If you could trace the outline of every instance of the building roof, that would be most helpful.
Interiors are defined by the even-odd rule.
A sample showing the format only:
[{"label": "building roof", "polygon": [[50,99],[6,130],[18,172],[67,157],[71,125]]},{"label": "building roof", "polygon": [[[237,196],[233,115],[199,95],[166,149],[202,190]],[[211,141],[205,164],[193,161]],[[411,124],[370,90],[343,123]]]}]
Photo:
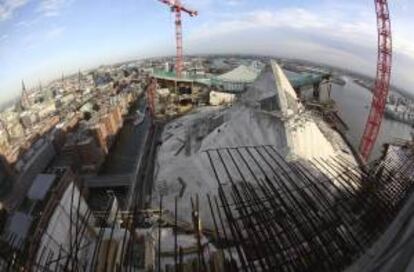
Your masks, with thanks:
[{"label": "building roof", "polygon": [[52,174],[40,174],[38,175],[37,175],[27,195],[28,198],[34,200],[43,200],[50,188],[54,181],[56,177],[56,175]]},{"label": "building roof", "polygon": [[258,73],[254,70],[244,65],[241,65],[236,68],[228,72],[217,77],[218,79],[222,81],[241,82],[246,83],[250,83],[256,80]]}]

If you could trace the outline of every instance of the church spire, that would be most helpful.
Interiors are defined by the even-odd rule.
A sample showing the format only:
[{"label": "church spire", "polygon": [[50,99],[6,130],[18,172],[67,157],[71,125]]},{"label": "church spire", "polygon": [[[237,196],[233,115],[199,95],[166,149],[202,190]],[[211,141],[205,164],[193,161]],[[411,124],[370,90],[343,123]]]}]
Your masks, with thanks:
[{"label": "church spire", "polygon": [[29,96],[28,98],[28,93],[25,86],[23,79],[22,81],[22,88],[21,101],[21,105],[23,109],[26,109],[30,107]]}]

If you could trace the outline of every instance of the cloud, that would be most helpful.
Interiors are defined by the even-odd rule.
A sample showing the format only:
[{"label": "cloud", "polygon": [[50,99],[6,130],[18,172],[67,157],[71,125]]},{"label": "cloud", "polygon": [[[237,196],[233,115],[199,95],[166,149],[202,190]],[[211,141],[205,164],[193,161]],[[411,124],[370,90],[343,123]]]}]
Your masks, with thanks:
[{"label": "cloud", "polygon": [[54,27],[45,32],[45,39],[48,40],[55,39],[60,36],[62,35],[65,30],[65,27],[60,26],[58,27]]},{"label": "cloud", "polygon": [[[208,20],[200,27],[192,31],[188,37],[189,50],[192,50],[190,45],[194,46],[194,51],[202,52],[207,51],[212,53],[216,51],[224,53],[253,53],[275,55],[303,59],[345,68],[373,76],[375,75],[377,48],[377,33],[374,7],[366,6],[349,6],[345,9],[336,3],[334,7],[322,7],[317,10],[301,8],[285,8],[270,10],[258,9],[246,12],[217,14],[214,20]],[[411,89],[412,81],[409,74],[414,63],[414,45],[412,31],[406,24],[397,21],[393,25],[393,45],[394,49],[393,78],[394,83],[407,89]]]},{"label": "cloud", "polygon": [[62,26],[55,26],[50,28],[43,30],[39,33],[30,33],[26,35],[22,38],[23,49],[28,50],[32,50],[39,47],[43,46],[47,43],[53,42],[53,41],[62,36],[66,28]]},{"label": "cloud", "polygon": [[15,11],[24,6],[28,1],[29,0],[5,0],[1,2],[0,3],[0,21],[4,21],[9,19],[12,18],[13,15]]},{"label": "cloud", "polygon": [[2,47],[6,44],[7,44],[9,39],[9,35],[7,34],[2,34],[4,35],[0,35],[0,50],[4,49]]},{"label": "cloud", "polygon": [[47,17],[50,17],[59,16],[64,8],[68,6],[72,1],[73,0],[42,0],[39,6],[38,11],[39,12],[43,15]]},{"label": "cloud", "polygon": [[294,29],[311,28],[322,28],[327,25],[332,24],[328,18],[322,18],[304,9],[298,8],[289,8],[287,9],[283,9],[279,11],[261,10],[255,10],[250,12],[234,14],[223,14],[225,19],[219,22],[211,22],[204,24],[201,28],[197,29],[197,33],[193,34],[193,38],[207,38],[219,34],[223,34],[238,31],[243,31],[252,29],[273,28],[290,28]]},{"label": "cloud", "polygon": [[225,2],[225,3],[231,6],[237,6],[243,3],[243,0],[228,0],[226,1]]},{"label": "cloud", "polygon": [[[374,13],[367,17],[367,10],[356,11],[351,20],[347,19],[347,14],[352,11],[347,10],[345,13],[340,5],[330,11],[322,10],[315,12],[307,9],[299,8],[286,8],[278,10],[255,10],[243,13],[223,14],[222,20],[205,23],[192,34],[191,38],[195,40],[200,39],[207,39],[219,35],[235,32],[240,32],[255,29],[259,30],[265,28],[270,28],[282,30],[302,30],[316,37],[324,36],[337,41],[365,47],[376,47],[377,33]],[[393,42],[394,50],[414,58],[414,43],[410,36],[411,29],[407,30],[405,24],[399,24],[403,27],[393,28]]]},{"label": "cloud", "polygon": [[18,22],[14,25],[17,27],[27,27],[31,25],[29,22],[30,21],[24,20]]},{"label": "cloud", "polygon": [[190,8],[198,10],[202,14],[207,14],[216,13],[217,11],[218,10],[231,8],[233,9],[237,7],[237,8],[242,6],[248,2],[247,0],[182,0],[182,4]]},{"label": "cloud", "polygon": [[33,27],[35,24],[39,22],[40,17],[36,17],[32,19],[27,19],[19,21],[18,22],[14,24],[16,28],[18,28],[20,29]]}]

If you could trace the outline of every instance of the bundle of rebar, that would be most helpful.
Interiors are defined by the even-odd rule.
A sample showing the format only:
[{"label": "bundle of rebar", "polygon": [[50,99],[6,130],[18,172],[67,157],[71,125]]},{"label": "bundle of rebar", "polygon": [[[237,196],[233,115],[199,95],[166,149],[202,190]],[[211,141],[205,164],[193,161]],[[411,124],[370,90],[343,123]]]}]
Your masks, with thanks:
[{"label": "bundle of rebar", "polygon": [[[173,219],[167,222],[168,212],[164,212],[161,195],[158,213],[158,223],[153,226],[157,232],[155,270],[162,271],[341,271],[363,254],[379,237],[395,217],[411,193],[414,181],[414,155],[411,149],[389,148],[386,157],[367,168],[361,168],[355,163],[340,155],[325,159],[287,161],[274,146],[246,146],[244,147],[224,148],[204,151],[218,186],[217,195],[206,195],[207,207],[211,215],[212,227],[201,229],[199,196],[191,197],[192,222],[185,225],[178,221],[177,197],[174,204]],[[32,254],[32,260],[28,260],[23,248],[33,248],[12,236],[8,238],[7,249],[0,252],[0,270],[5,271],[98,271],[133,271],[138,269],[136,251],[138,241],[135,233],[145,205],[144,194],[148,189],[140,182],[132,191],[127,210],[122,211],[119,204],[113,211],[115,197],[111,197],[106,208],[98,213],[80,214],[80,198],[72,198],[69,218],[73,220],[69,236],[69,247],[63,243],[56,252],[44,247]],[[161,230],[166,224],[172,225],[174,237],[174,263],[162,268],[161,253]],[[196,241],[194,259],[184,258],[185,250],[178,244],[177,237],[180,229],[185,232],[192,231]],[[116,229],[122,231],[119,262],[109,262],[109,248],[102,247],[103,241],[112,241]],[[90,217],[96,218],[97,235],[93,243],[85,242],[86,223]],[[214,250],[210,251],[201,241],[203,235],[209,237]],[[85,250],[93,253],[90,260],[79,259]],[[149,163],[142,171],[142,181],[148,174]],[[146,152],[151,153],[156,146],[148,145]]]},{"label": "bundle of rebar", "polygon": [[206,151],[219,188],[217,208],[211,207],[211,214],[216,223],[216,218],[226,222],[220,225],[215,224],[217,238],[230,257],[238,260],[238,270],[251,271],[341,271],[366,250],[379,236],[393,219],[412,184],[413,179],[405,175],[406,170],[413,167],[413,158],[406,158],[393,165],[394,159],[386,160],[369,173],[364,172],[356,165],[339,156],[324,160],[287,162],[273,146],[253,146],[249,147],[226,148]]}]

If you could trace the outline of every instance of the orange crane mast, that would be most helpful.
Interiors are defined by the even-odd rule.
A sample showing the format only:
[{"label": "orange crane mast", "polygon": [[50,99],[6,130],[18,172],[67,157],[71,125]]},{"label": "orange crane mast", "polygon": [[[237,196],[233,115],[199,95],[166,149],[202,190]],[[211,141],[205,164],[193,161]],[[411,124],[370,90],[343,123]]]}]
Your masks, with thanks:
[{"label": "orange crane mast", "polygon": [[192,17],[197,16],[198,12],[185,7],[181,4],[181,0],[157,0],[169,6],[171,11],[175,13],[176,38],[176,63],[175,67],[176,71],[176,75],[178,78],[182,78],[183,64],[183,52],[182,29],[182,25],[181,12],[184,12],[188,14]]}]

